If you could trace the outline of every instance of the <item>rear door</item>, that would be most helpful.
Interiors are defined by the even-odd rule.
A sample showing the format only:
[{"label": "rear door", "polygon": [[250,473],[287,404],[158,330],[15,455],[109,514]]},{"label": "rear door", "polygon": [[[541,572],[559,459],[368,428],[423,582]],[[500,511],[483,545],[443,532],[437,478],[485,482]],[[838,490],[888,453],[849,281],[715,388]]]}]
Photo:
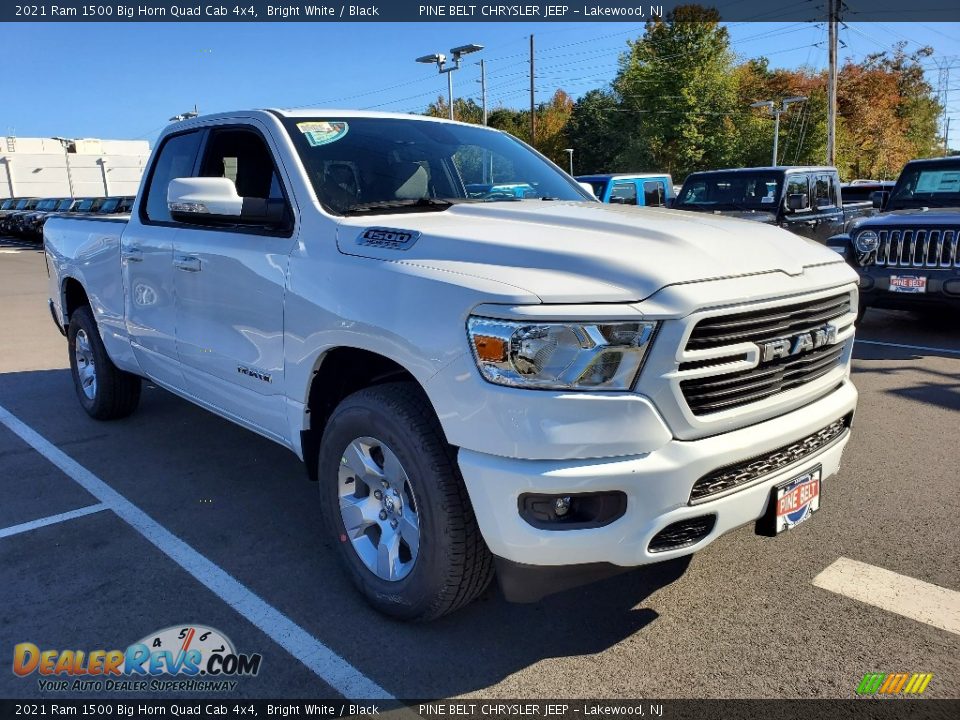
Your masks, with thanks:
[{"label": "rear door", "polygon": [[197,175],[230,178],[242,197],[280,200],[286,204],[284,228],[272,228],[238,222],[232,226],[185,225],[177,237],[172,260],[177,303],[177,343],[188,392],[200,401],[269,436],[287,442],[289,433],[284,396],[283,332],[284,298],[289,255],[295,242],[293,208],[265,129],[253,123],[211,128]]},{"label": "rear door", "polygon": [[146,194],[121,237],[121,252],[126,324],[136,358],[145,373],[160,384],[179,390],[184,390],[184,379],[180,370],[175,331],[176,314],[174,301],[173,246],[180,226],[172,220],[167,204],[167,189],[171,179],[192,175],[196,166],[203,131],[195,130],[166,137],[150,169],[150,175],[144,186]]}]

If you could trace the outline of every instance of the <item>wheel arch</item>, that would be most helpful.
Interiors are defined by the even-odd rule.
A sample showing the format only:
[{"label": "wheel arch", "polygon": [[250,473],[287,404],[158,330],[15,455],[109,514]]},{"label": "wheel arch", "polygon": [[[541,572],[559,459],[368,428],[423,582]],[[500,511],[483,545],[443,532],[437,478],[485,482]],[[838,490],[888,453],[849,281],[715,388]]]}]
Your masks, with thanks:
[{"label": "wheel arch", "polygon": [[89,297],[82,283],[74,277],[70,276],[66,276],[63,280],[61,286],[61,295],[62,321],[65,327],[69,326],[70,318],[73,312],[81,307],[91,305]]},{"label": "wheel arch", "polygon": [[318,476],[317,467],[320,440],[327,422],[337,405],[349,395],[364,388],[390,382],[411,382],[418,387],[432,408],[434,407],[423,385],[410,370],[395,360],[375,351],[352,346],[338,346],[324,351],[316,360],[311,374],[306,402],[304,428],[301,432],[301,444],[303,457],[310,479],[316,480]]}]

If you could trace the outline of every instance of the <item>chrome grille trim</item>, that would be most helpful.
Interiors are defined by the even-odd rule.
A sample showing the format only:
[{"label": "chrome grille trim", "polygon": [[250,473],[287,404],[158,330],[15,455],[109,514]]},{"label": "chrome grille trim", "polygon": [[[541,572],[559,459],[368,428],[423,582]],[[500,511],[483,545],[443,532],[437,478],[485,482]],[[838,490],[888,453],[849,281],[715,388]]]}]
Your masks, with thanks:
[{"label": "chrome grille trim", "polygon": [[[801,388],[824,378],[843,366],[848,340],[852,334],[855,309],[851,293],[846,291],[839,294],[825,295],[802,301],[787,302],[762,309],[710,316],[697,321],[687,338],[676,376],[680,393],[689,411],[696,417],[704,417],[760,402],[777,395]],[[836,342],[806,352],[773,360],[761,361],[761,350],[765,343],[814,331],[828,323],[837,326]]]},{"label": "chrome grille trim", "polygon": [[803,461],[812,455],[830,446],[847,434],[852,416],[848,415],[835,421],[822,429],[795,442],[751,459],[713,471],[697,480],[690,493],[689,504],[694,505],[714,499],[718,496],[730,493]]},{"label": "chrome grille trim", "polygon": [[867,264],[884,267],[905,268],[927,268],[946,269],[960,266],[960,249],[958,245],[960,235],[957,231],[943,228],[904,228],[878,231],[878,247],[874,256]]}]

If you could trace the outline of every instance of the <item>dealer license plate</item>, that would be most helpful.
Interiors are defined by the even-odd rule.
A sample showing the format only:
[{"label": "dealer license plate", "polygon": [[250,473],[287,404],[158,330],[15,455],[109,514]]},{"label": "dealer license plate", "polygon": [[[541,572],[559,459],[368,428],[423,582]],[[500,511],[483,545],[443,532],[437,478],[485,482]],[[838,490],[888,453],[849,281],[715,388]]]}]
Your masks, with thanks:
[{"label": "dealer license plate", "polygon": [[893,275],[890,278],[889,289],[891,292],[906,293],[926,293],[927,279],[925,276],[907,275]]},{"label": "dealer license plate", "polygon": [[790,529],[806,520],[819,509],[822,466],[817,466],[811,470],[773,488],[771,502],[774,506],[775,532],[777,534]]}]

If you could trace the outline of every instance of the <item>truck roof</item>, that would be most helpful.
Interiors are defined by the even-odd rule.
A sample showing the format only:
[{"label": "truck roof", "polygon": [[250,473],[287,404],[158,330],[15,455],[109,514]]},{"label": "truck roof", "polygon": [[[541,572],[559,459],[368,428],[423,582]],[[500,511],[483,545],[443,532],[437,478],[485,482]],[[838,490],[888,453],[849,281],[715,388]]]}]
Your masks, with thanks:
[{"label": "truck roof", "polygon": [[[212,113],[174,122],[167,126],[161,134],[165,135],[174,128],[181,129],[212,121],[228,121],[242,118],[270,116],[286,118],[373,118],[429,121],[460,125],[478,126],[472,124],[431,116],[411,114],[350,109],[324,108],[260,108]],[[494,128],[486,128],[495,132],[502,132]]]},{"label": "truck roof", "polygon": [[761,167],[730,168],[699,171],[692,173],[687,177],[698,175],[720,172],[730,172],[734,173],[741,172],[755,172],[759,171],[768,172],[774,171],[779,172],[837,172],[837,168],[829,166],[765,166]]},{"label": "truck roof", "polygon": [[960,156],[951,156],[932,158],[916,159],[908,161],[908,165],[951,165],[956,166],[960,161]]},{"label": "truck roof", "polygon": [[579,175],[575,176],[577,180],[586,181],[597,181],[615,179],[632,179],[655,178],[670,177],[669,173],[663,172],[643,172],[639,173],[608,173],[584,175]]}]

